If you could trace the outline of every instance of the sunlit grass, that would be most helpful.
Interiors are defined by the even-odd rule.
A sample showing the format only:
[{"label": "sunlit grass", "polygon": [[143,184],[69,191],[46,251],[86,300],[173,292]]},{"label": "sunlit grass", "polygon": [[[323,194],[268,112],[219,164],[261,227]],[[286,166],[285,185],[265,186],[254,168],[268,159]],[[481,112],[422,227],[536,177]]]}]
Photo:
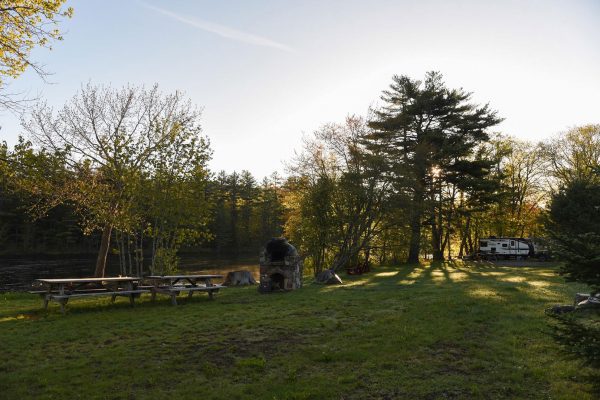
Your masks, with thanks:
[{"label": "sunlit grass", "polygon": [[374,276],[379,278],[384,277],[390,277],[398,275],[398,272],[396,271],[386,271],[388,272],[383,272],[375,273]]},{"label": "sunlit grass", "polygon": [[528,279],[526,277],[522,276],[507,276],[509,277],[499,278],[500,281],[518,283],[524,282]]},{"label": "sunlit grass", "polygon": [[495,290],[489,288],[485,288],[480,287],[472,289],[468,293],[472,296],[478,298],[492,299],[494,301],[499,301],[503,300],[502,296]]},{"label": "sunlit grass", "polygon": [[4,361],[0,366],[0,397],[10,399],[93,398],[104,399],[206,398],[299,399],[436,399],[441,398],[480,399],[594,399],[587,377],[591,371],[562,357],[549,333],[545,308],[557,303],[570,303],[573,293],[584,288],[564,284],[552,266],[522,267],[459,263],[379,268],[364,276],[343,276],[343,286],[322,286],[308,281],[303,289],[284,294],[259,295],[255,287],[226,289],[210,302],[205,295],[183,300],[174,308],[164,299],[153,305],[145,295],[132,310],[123,298],[113,305],[109,299],[73,300],[65,317],[54,303],[45,313],[37,296],[13,293],[0,295],[0,346]]}]

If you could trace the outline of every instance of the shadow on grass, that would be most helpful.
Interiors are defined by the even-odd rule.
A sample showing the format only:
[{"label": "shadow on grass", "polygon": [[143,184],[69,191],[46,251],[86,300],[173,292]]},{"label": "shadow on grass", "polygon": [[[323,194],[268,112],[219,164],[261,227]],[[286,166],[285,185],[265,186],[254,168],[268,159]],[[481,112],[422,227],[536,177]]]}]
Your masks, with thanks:
[{"label": "shadow on grass", "polygon": [[[390,296],[401,296],[406,293],[401,299],[409,300],[413,296],[421,297],[423,304],[415,306],[424,312],[419,318],[427,322],[429,329],[445,329],[449,332],[446,338],[437,338],[424,346],[425,352],[421,357],[428,359],[436,373],[444,375],[456,375],[469,376],[484,373],[495,374],[499,369],[511,379],[524,384],[513,392],[497,389],[500,397],[537,396],[536,391],[545,386],[554,385],[551,379],[544,380],[544,369],[550,369],[552,375],[565,381],[565,387],[570,379],[578,379],[586,384],[591,391],[591,382],[586,376],[598,377],[597,373],[587,368],[582,368],[561,358],[556,344],[551,340],[549,324],[544,312],[547,307],[557,303],[570,302],[573,293],[578,290],[576,285],[566,285],[556,273],[557,265],[542,262],[536,265],[504,265],[500,263],[480,262],[446,261],[426,264],[378,268],[368,274],[357,276],[343,276],[345,285],[321,288],[322,292],[356,291],[365,290],[384,291]],[[448,389],[434,394],[439,397],[452,396]],[[480,371],[476,373],[464,364],[479,365]],[[469,395],[463,392],[459,397]],[[428,331],[424,338],[432,334]],[[487,354],[482,360],[481,354]]]},{"label": "shadow on grass", "polygon": [[[158,307],[182,307],[199,303],[209,305],[218,300],[218,295],[212,300],[205,296],[197,295],[190,298],[186,295],[177,297],[177,306],[172,305],[169,297],[161,296],[157,296],[156,301],[151,301],[150,295],[146,294],[140,298],[136,298],[134,306],[130,304],[128,299],[117,298],[114,303],[110,301],[109,297],[103,297],[95,299],[71,299],[66,306],[66,311],[65,316],[72,314],[78,314],[106,312],[113,310],[125,310],[150,309]],[[37,320],[52,315],[61,315],[60,306],[57,302],[49,302],[47,311],[43,307],[43,302],[40,298],[38,301],[33,300],[38,296],[25,293],[17,293],[4,297],[3,302],[7,304],[14,303],[25,303],[27,306],[15,307],[6,307],[0,302],[0,323],[19,320],[23,321],[32,320]]]}]

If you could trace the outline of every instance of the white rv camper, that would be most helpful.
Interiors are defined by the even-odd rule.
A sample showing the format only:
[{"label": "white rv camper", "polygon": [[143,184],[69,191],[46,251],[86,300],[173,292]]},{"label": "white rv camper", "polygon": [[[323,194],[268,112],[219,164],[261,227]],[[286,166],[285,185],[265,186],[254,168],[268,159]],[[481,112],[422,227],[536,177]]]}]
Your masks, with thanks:
[{"label": "white rv camper", "polygon": [[490,237],[480,239],[479,246],[479,257],[486,259],[511,258],[526,258],[530,256],[533,256],[534,252],[533,246],[529,240],[522,238],[502,238]]}]

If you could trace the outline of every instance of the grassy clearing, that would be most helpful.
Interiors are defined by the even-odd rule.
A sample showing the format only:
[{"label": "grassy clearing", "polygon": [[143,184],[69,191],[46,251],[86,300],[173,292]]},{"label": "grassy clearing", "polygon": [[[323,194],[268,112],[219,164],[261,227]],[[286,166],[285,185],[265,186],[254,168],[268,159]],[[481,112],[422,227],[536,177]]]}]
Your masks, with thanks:
[{"label": "grassy clearing", "polygon": [[544,308],[557,303],[569,303],[578,286],[564,284],[552,266],[521,267],[480,264],[446,264],[415,267],[380,268],[365,277],[347,277],[343,286],[325,287],[309,283],[301,290],[284,294],[260,295],[255,288],[227,288],[213,302],[203,296],[181,301],[181,306],[171,307],[167,297],[153,305],[147,296],[132,310],[123,299],[111,306],[109,299],[73,300],[65,317],[54,303],[46,314],[36,296],[14,293],[0,294],[0,393],[7,399],[79,398],[120,399],[199,398],[322,399],[471,398],[494,399],[594,399],[588,380],[589,370],[563,358],[550,335]]}]

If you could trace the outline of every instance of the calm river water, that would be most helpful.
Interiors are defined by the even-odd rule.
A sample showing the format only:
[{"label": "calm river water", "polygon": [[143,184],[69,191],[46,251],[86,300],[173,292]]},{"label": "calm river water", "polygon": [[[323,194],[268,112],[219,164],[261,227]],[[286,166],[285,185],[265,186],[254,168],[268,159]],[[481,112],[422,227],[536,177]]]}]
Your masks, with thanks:
[{"label": "calm river water", "polygon": [[[37,258],[27,257],[10,257],[0,256],[0,291],[15,290],[26,290],[30,288],[34,280],[40,278],[71,278],[76,277],[80,278],[93,276],[95,261],[95,257],[77,256],[65,258],[65,256],[46,256]],[[200,273],[207,274],[219,274],[226,275],[228,271],[243,270],[252,271],[256,279],[259,280],[259,257],[243,257],[235,259],[227,258],[217,258],[213,256],[199,255],[185,255],[180,257],[180,272],[188,274]],[[107,268],[106,276],[115,276],[119,274],[118,259],[111,259]]]}]

